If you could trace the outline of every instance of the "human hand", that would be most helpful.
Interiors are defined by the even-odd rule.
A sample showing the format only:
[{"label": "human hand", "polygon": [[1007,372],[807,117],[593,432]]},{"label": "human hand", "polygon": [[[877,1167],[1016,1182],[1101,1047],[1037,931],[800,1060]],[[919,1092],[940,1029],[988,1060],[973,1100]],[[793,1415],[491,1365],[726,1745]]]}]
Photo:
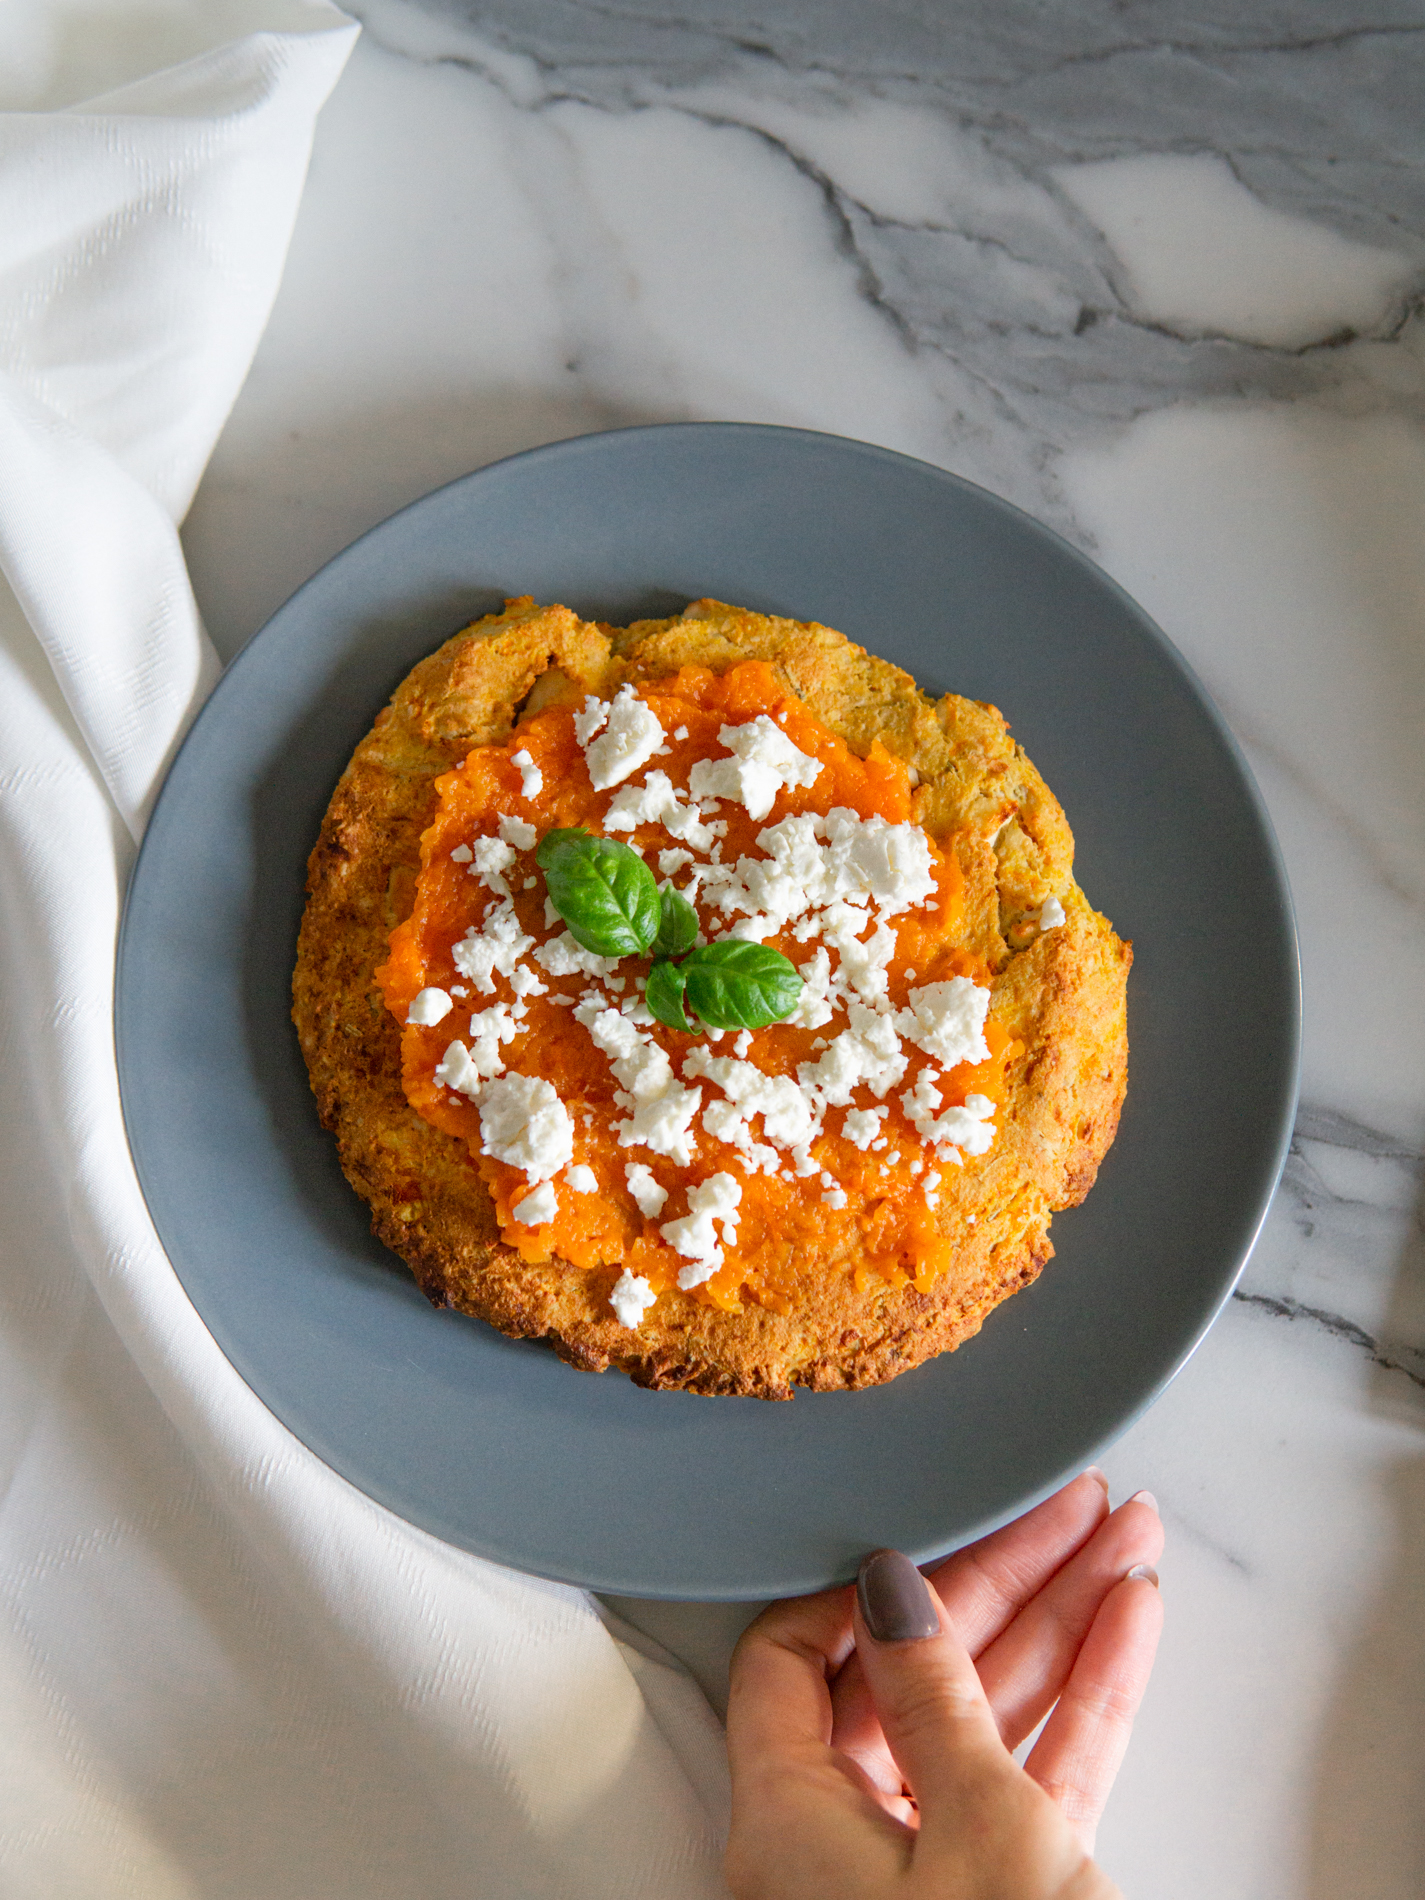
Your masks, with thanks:
[{"label": "human hand", "polygon": [[[1020,1520],[937,1565],[927,1582],[897,1553],[879,1553],[863,1566],[859,1599],[848,1588],[774,1605],[747,1630],[734,1659],[727,1724],[734,1798],[726,1877],[739,1900],[931,1900],[1105,1900],[1117,1891],[1089,1859],[1094,1828],[1116,1773],[1155,1652],[1162,1610],[1151,1569],[1162,1549],[1162,1528],[1151,1498],[1141,1493],[1111,1515],[1101,1474],[1087,1473]],[[1023,1769],[1010,1753],[1054,1709]]]}]

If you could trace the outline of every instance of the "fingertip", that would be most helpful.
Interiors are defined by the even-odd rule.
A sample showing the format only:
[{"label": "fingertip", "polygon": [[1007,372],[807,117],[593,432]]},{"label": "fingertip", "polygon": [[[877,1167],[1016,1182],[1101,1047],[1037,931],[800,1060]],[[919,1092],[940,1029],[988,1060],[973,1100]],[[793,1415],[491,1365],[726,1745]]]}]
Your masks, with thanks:
[{"label": "fingertip", "polygon": [[1125,1581],[1145,1581],[1149,1583],[1156,1589],[1160,1588],[1159,1574],[1153,1566],[1144,1563],[1133,1566],[1126,1574]]},{"label": "fingertip", "polygon": [[922,1641],[939,1634],[942,1625],[932,1590],[914,1563],[901,1552],[888,1548],[870,1553],[862,1562],[857,1575],[857,1601],[866,1631],[876,1642],[889,1644]]}]

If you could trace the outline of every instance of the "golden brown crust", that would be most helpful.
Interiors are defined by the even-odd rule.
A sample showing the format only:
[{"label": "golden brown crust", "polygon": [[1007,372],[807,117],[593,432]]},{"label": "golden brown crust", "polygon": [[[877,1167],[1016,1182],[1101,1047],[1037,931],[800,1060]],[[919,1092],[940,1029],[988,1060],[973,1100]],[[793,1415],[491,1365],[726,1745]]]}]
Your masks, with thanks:
[{"label": "golden brown crust", "polygon": [[[406,1260],[427,1296],[519,1336],[546,1337],[570,1364],[596,1371],[616,1365],[644,1386],[789,1399],[795,1384],[823,1391],[878,1384],[972,1336],[993,1306],[1034,1279],[1051,1255],[1049,1215],[1082,1200],[1115,1133],[1126,1081],[1125,983],[1132,954],[1072,884],[1072,835],[1057,802],[994,708],[952,696],[932,703],[907,674],[828,629],[700,600],[674,620],[603,629],[523,598],[449,640],[405,679],[340,779],[312,854],[294,987],[294,1017],[323,1123],[335,1132],[343,1171],[371,1207],[374,1232]],[[675,1294],[660,1301],[635,1332],[618,1324],[607,1303],[618,1265],[581,1271],[558,1261],[530,1265],[500,1241],[491,1199],[463,1144],[426,1123],[407,1102],[400,1081],[400,1033],[372,980],[391,929],[409,913],[421,834],[434,808],[433,780],[478,744],[505,739],[524,705],[661,677],[688,663],[721,670],[753,657],[771,663],[819,718],[863,756],[876,739],[919,771],[915,816],[935,838],[953,837],[965,878],[971,944],[994,971],[992,1010],[1020,1042],[995,1145],[946,1195],[945,1219],[958,1244],[956,1266],[925,1293],[880,1282],[858,1293],[850,1260],[835,1260],[786,1317],[747,1300],[735,1314]],[[1062,898],[1067,922],[1018,946],[1027,917],[1052,894]]]}]

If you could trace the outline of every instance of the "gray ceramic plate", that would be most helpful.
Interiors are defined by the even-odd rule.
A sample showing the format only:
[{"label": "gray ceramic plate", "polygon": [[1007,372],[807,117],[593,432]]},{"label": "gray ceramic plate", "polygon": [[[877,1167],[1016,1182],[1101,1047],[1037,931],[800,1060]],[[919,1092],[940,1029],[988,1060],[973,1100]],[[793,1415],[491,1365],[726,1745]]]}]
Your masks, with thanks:
[{"label": "gray ceramic plate", "polygon": [[[1294,1105],[1299,1015],[1296,945],[1284,877],[1259,798],[1217,714],[1161,632],[1087,560],[1013,508],[951,475],[874,447],[810,433],[745,425],[673,425],[585,437],[514,457],[443,488],[369,533],[311,580],[235,660],[189,735],[158,802],[129,891],[116,990],[120,1071],[129,1136],[152,1215],[184,1286],[228,1358],[282,1422],[349,1481],[405,1518],[471,1551],[549,1576],[639,1596],[756,1599],[847,1578],[866,1549],[891,1544],[927,1560],[1007,1519],[1081,1465],[1154,1399],[1204,1334],[1248,1255],[1282,1164]],[[549,1350],[427,1306],[400,1262],[375,1242],[316,1117],[287,1011],[306,856],[342,765],[415,659],[507,595],[526,592],[614,622],[674,611],[701,594],[835,626],[920,679],[998,704],[1070,814],[1081,884],[1133,944],[1130,1092],[1118,1139],[1084,1208],[1054,1220],[1056,1258],[1035,1286],[1006,1303],[964,1349],[873,1391],[772,1403],[659,1394],[566,1368]]]}]

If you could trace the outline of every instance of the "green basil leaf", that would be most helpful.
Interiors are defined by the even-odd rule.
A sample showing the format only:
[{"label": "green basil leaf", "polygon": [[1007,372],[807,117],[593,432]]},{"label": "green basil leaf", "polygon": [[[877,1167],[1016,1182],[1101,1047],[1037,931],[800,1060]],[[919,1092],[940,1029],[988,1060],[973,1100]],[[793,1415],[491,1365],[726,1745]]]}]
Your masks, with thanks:
[{"label": "green basil leaf", "polygon": [[661,909],[659,929],[649,949],[649,954],[655,958],[680,956],[691,948],[698,933],[698,917],[693,905],[680,893],[666,885],[661,892]]},{"label": "green basil leaf", "polygon": [[534,853],[544,873],[550,900],[580,947],[609,958],[646,952],[658,929],[661,911],[659,893],[652,873],[636,851],[615,840],[593,836],[579,827],[547,832]]},{"label": "green basil leaf", "polygon": [[680,967],[684,978],[687,1004],[707,1023],[717,1028],[759,1028],[787,1017],[796,1008],[804,982],[791,962],[782,953],[761,944],[725,938],[691,951]]},{"label": "green basil leaf", "polygon": [[663,960],[654,963],[650,971],[644,995],[645,1001],[650,1011],[659,1022],[689,1034],[696,1033],[687,1020],[684,1009],[684,975],[682,966]]}]

